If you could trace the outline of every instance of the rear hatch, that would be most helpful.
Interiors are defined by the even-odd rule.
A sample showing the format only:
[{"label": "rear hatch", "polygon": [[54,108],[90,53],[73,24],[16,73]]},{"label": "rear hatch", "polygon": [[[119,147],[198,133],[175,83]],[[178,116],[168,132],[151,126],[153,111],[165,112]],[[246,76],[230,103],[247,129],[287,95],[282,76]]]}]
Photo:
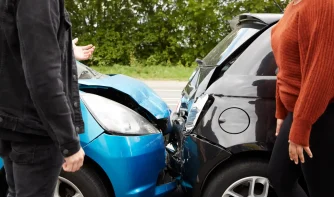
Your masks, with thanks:
[{"label": "rear hatch", "polygon": [[199,96],[203,94],[210,85],[229,68],[235,58],[232,54],[240,54],[240,51],[245,49],[253,40],[260,35],[265,27],[277,21],[282,16],[279,14],[243,14],[230,21],[232,31],[214,48],[213,48],[203,60],[199,59],[196,60],[198,66],[192,75],[182,93],[182,96],[179,107],[180,108],[176,110],[185,114],[190,110],[193,103]]},{"label": "rear hatch", "polygon": [[193,103],[218,79],[225,73],[243,51],[260,35],[269,27],[280,19],[282,15],[280,14],[243,14],[230,21],[232,31],[213,49],[209,53],[203,60],[197,59],[198,66],[190,78],[189,81],[183,91],[180,103],[176,111],[172,115],[171,119],[173,123],[173,130],[167,147],[170,171],[176,174],[180,174],[182,168],[184,163],[182,155],[184,139],[185,124],[188,118],[191,121],[194,117],[188,117],[188,113],[192,108]]}]

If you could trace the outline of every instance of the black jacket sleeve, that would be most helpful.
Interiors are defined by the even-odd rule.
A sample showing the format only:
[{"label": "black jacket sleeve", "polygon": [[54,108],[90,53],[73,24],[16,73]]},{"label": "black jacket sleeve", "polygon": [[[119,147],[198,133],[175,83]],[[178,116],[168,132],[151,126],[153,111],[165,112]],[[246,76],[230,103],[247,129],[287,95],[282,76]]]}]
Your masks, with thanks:
[{"label": "black jacket sleeve", "polygon": [[64,85],[61,79],[61,52],[58,41],[57,36],[60,21],[59,0],[17,0],[17,13],[16,20],[19,37],[22,62],[25,77],[27,86],[30,92],[31,97],[39,115],[44,124],[48,129],[49,136],[59,145],[65,157],[76,153],[80,148],[78,136],[75,130],[71,114],[70,104],[68,98],[65,94],[64,89]]}]

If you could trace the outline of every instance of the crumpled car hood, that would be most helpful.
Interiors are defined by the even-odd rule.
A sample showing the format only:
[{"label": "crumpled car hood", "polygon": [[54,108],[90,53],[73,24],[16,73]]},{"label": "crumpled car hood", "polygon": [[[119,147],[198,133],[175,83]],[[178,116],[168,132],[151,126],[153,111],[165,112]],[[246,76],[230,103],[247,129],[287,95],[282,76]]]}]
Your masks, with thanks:
[{"label": "crumpled car hood", "polygon": [[80,86],[93,86],[101,88],[113,88],[126,94],[132,97],[140,106],[144,108],[148,111],[158,119],[164,119],[169,117],[171,112],[166,103],[149,87],[144,83],[138,80],[124,75],[118,74],[119,75],[114,75],[97,79],[80,79],[79,82]]}]

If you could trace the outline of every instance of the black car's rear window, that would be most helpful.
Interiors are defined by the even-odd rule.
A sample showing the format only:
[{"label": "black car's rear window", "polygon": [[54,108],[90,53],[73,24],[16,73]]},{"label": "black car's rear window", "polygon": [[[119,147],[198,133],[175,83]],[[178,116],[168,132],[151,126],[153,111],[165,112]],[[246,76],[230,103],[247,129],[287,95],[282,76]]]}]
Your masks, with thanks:
[{"label": "black car's rear window", "polygon": [[226,72],[231,75],[242,75],[263,76],[276,76],[276,71],[277,67],[274,55],[273,54],[271,44],[271,33],[272,27],[270,27],[259,36],[243,53],[235,62],[233,66]]},{"label": "black car's rear window", "polygon": [[244,27],[240,26],[235,29],[222,40],[216,47],[212,49],[208,55],[203,59],[204,65],[209,66],[217,66],[219,65],[232,53],[242,44],[259,31],[261,29],[254,27],[249,27],[251,26]]}]

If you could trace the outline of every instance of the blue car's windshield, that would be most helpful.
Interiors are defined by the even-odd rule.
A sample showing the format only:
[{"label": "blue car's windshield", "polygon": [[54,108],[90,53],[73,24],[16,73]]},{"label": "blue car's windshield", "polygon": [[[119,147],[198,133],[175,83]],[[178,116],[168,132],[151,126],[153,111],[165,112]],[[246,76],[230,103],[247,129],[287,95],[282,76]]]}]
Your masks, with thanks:
[{"label": "blue car's windshield", "polygon": [[205,66],[215,66],[219,65],[233,52],[242,44],[256,33],[260,30],[259,29],[247,27],[248,28],[242,27],[238,27],[235,29],[229,34],[213,49],[211,51],[203,60]]},{"label": "blue car's windshield", "polygon": [[97,79],[107,76],[103,74],[96,71],[81,63],[77,61],[77,66],[78,78],[81,79]]}]

